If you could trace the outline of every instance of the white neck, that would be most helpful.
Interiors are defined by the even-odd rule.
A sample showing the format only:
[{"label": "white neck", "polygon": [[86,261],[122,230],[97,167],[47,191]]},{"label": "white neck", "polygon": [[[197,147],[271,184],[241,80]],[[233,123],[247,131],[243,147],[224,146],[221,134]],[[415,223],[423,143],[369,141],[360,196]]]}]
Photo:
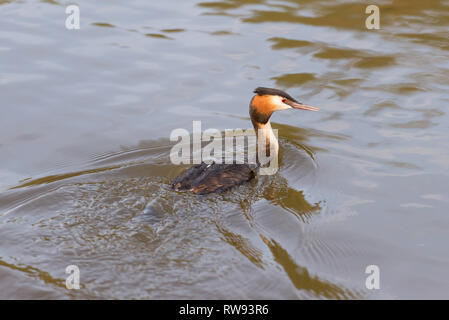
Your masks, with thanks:
[{"label": "white neck", "polygon": [[[266,157],[278,157],[279,146],[277,138],[272,129],[270,121],[265,124],[255,122],[254,125],[257,137],[257,151],[259,154],[259,150],[265,150]],[[261,164],[266,164],[262,163],[258,162]]]}]

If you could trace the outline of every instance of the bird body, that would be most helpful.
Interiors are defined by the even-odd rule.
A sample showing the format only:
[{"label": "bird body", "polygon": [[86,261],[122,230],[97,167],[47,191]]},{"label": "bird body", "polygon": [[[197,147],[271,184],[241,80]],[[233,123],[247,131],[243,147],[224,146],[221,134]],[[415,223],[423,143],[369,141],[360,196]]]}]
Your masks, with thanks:
[{"label": "bird body", "polygon": [[172,186],[176,191],[185,190],[189,190],[196,194],[206,194],[216,192],[223,192],[233,187],[249,181],[255,177],[255,172],[248,164],[218,164],[214,162],[210,164],[203,163],[192,166],[172,181]]},{"label": "bird body", "polygon": [[[255,94],[251,100],[249,111],[250,117],[257,136],[257,155],[264,147],[266,157],[261,158],[257,157],[258,167],[268,165],[261,160],[271,159],[278,156],[279,145],[276,137],[271,127],[270,118],[273,112],[293,108],[314,111],[319,111],[314,107],[308,106],[299,102],[283,91],[276,89],[259,87],[254,90]],[[240,185],[253,179],[256,175],[255,169],[246,164],[219,164],[214,162],[208,164],[204,162],[191,167],[182,173],[171,182],[171,188],[178,191],[185,190],[191,191],[195,194],[206,194],[225,191],[235,186]]]}]

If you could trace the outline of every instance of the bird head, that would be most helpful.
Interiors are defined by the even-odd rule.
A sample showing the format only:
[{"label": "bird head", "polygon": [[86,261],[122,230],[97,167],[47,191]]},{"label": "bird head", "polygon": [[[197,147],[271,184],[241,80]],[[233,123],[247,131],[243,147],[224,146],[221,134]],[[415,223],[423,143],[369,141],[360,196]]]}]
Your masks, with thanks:
[{"label": "bird head", "polygon": [[287,93],[278,89],[259,87],[254,90],[255,95],[253,97],[250,103],[250,110],[251,120],[264,124],[268,121],[271,116],[273,112],[282,110],[291,109],[298,109],[312,111],[319,111],[319,109],[299,102]]}]

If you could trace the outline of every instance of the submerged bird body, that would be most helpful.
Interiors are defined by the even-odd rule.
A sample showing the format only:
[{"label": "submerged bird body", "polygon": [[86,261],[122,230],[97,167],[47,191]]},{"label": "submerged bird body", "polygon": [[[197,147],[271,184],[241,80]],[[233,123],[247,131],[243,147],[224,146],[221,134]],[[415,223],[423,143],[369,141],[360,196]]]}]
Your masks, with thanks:
[{"label": "submerged bird body", "polygon": [[[197,194],[205,194],[225,191],[235,186],[240,185],[253,179],[256,174],[255,169],[246,164],[220,164],[214,163],[208,164],[204,162],[191,167],[182,173],[171,182],[171,187],[176,191],[187,190]],[[254,90],[255,96],[251,99],[249,112],[254,129],[258,138],[257,149],[266,148],[265,153],[269,160],[278,154],[278,142],[272,130],[271,125],[269,120],[273,112],[292,108],[305,110],[318,111],[317,108],[305,105],[297,101],[289,95],[281,90],[268,88],[259,87]],[[268,163],[262,163],[258,157],[257,162],[260,167]]]}]

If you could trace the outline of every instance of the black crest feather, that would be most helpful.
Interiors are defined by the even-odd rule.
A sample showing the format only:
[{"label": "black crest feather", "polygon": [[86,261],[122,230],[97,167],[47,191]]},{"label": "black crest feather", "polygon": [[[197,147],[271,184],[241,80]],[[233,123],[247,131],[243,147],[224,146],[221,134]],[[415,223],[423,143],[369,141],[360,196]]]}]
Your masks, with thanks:
[{"label": "black crest feather", "polygon": [[298,101],[285,92],[281,90],[272,88],[259,87],[255,89],[254,92],[255,93],[259,95],[277,95],[298,103]]}]

